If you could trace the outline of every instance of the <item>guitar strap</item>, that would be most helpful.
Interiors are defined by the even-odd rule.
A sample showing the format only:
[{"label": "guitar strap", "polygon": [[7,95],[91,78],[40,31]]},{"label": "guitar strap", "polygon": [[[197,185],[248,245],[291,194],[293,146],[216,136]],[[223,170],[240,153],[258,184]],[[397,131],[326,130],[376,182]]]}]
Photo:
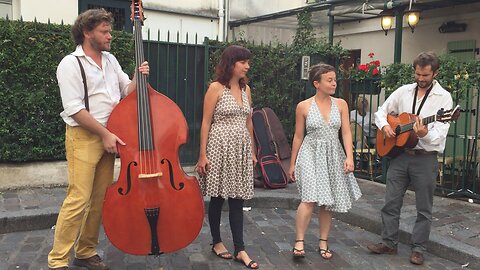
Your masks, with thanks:
[{"label": "guitar strap", "polygon": [[[426,92],[418,109],[416,115],[418,116],[429,94],[433,87],[433,81],[431,85]],[[418,89],[418,83],[415,89],[415,93],[413,101],[412,112],[412,114],[415,114],[415,109],[417,97]]]}]

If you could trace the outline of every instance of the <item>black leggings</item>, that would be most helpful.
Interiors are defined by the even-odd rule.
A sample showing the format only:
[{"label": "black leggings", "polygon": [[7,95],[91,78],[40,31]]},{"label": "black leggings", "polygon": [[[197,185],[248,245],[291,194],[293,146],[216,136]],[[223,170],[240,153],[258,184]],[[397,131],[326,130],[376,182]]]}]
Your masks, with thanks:
[{"label": "black leggings", "polygon": [[[229,208],[229,220],[235,249],[234,254],[237,254],[245,249],[243,239],[243,208],[244,200],[240,199],[228,198]],[[225,199],[218,197],[211,197],[209,205],[208,215],[211,233],[213,241],[213,245],[222,242],[220,235],[220,224],[222,207]]]}]

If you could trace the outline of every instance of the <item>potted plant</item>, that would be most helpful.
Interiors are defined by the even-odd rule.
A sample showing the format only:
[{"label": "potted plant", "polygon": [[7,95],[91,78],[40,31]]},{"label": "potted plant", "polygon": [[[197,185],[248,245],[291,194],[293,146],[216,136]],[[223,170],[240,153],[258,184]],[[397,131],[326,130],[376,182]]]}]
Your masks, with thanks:
[{"label": "potted plant", "polygon": [[359,65],[350,69],[346,77],[350,79],[350,89],[351,93],[364,94],[379,94],[381,89],[379,82],[381,76],[380,65],[380,61],[374,59],[374,53],[372,52],[368,54],[370,61],[367,63]]}]

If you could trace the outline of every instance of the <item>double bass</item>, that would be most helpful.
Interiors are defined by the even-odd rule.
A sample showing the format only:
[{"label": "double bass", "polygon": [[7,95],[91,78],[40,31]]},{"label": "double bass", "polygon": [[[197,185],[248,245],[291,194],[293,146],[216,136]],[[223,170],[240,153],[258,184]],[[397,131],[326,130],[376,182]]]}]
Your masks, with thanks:
[{"label": "double bass", "polygon": [[[103,208],[103,224],[106,235],[114,246],[126,253],[136,255],[155,255],[174,252],[187,246],[197,237],[203,224],[204,212],[204,202],[197,179],[186,175],[180,165],[178,152],[179,146],[187,142],[188,127],[182,111],[174,102],[164,95],[157,92],[148,84],[146,76],[139,73],[137,68],[137,88],[120,102],[112,112],[106,127],[124,141],[127,145],[118,145],[121,165],[118,181],[107,188]],[[142,4],[140,0],[132,0],[132,18],[134,22],[135,58],[137,67],[144,62],[141,28],[143,20]]]}]

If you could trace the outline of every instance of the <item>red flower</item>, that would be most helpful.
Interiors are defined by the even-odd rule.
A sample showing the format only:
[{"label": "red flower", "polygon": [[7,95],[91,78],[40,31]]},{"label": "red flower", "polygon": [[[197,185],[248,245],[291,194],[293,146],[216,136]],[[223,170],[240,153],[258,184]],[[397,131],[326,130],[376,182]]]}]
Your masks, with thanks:
[{"label": "red flower", "polygon": [[356,69],[351,69],[349,73],[349,76],[351,80],[356,81],[362,81],[366,79],[376,78],[380,76],[381,75],[380,68],[380,61],[373,58],[375,54],[372,52],[368,54],[370,61],[364,64],[359,64]]}]

